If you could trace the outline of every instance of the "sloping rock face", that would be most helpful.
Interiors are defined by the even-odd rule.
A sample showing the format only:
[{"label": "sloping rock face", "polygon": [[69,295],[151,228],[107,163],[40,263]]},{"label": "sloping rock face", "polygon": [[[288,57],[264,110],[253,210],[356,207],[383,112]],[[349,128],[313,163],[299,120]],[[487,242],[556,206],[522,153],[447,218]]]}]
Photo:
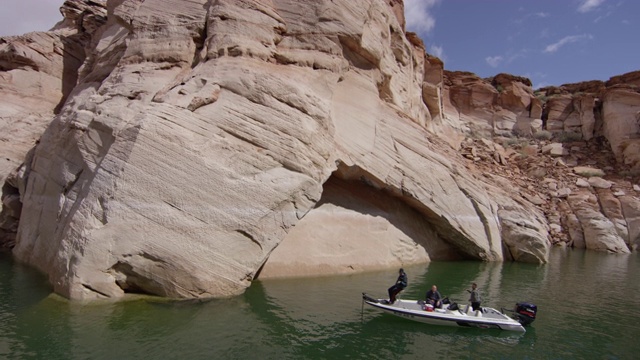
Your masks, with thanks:
[{"label": "sloping rock face", "polygon": [[93,1],[91,5],[81,1],[66,1],[60,10],[65,14],[65,20],[58,24],[49,32],[35,32],[19,36],[0,38],[0,153],[4,155],[0,163],[0,181],[3,185],[3,210],[0,216],[0,248],[14,246],[21,209],[20,192],[24,192],[24,185],[19,181],[25,170],[21,165],[30,150],[59,110],[77,82],[78,70],[85,58],[85,48],[88,44],[94,31],[106,21],[105,1]]},{"label": "sloping rock face", "polygon": [[607,140],[618,161],[630,166],[635,172],[640,172],[640,70],[613,77],[606,82],[594,81],[563,85],[559,87],[551,87],[540,89],[536,92],[538,96],[545,99],[545,109],[543,115],[546,125],[546,129],[563,137],[575,140],[589,140],[593,138],[599,138]]},{"label": "sloping rock face", "polygon": [[573,211],[582,225],[586,248],[596,250],[617,253],[629,253],[629,250],[623,238],[621,238],[613,222],[602,213],[599,206],[598,198],[587,190],[583,190],[568,197],[569,203]]},{"label": "sloping rock face", "polygon": [[522,200],[535,204],[545,215],[550,228],[551,241],[554,245],[616,253],[626,253],[638,250],[638,210],[640,206],[640,176],[631,171],[628,165],[616,161],[613,151],[594,140],[587,142],[553,143],[543,140],[521,138],[515,142],[509,138],[496,138],[502,145],[486,139],[467,139],[460,150],[464,157],[478,167],[486,174],[499,174],[504,186],[511,186],[517,189]]},{"label": "sloping rock face", "polygon": [[[400,2],[376,0],[363,2],[235,1],[108,0],[107,23],[96,29],[78,73],[77,83],[58,115],[45,131],[19,179],[25,184],[15,256],[47,273],[56,292],[73,299],[118,298],[131,291],[174,297],[215,297],[239,294],[248,286],[263,264],[275,274],[296,260],[335,273],[407,263],[452,258],[545,262],[548,255],[548,229],[542,213],[470,171],[460,156],[426,130],[443,125],[429,111],[440,100],[425,101],[425,73],[427,57],[415,37],[405,36]],[[372,248],[383,243],[387,252],[362,262],[327,262],[315,251],[298,251],[322,246],[334,255],[342,245],[351,249]]]},{"label": "sloping rock face", "polygon": [[443,92],[444,111],[447,118],[463,124],[456,127],[483,137],[490,137],[496,135],[530,135],[540,127],[541,119],[541,103],[533,94],[530,80],[526,78],[507,74],[499,74],[491,78],[485,79],[480,78],[473,73],[444,71],[445,78]]},{"label": "sloping rock face", "polygon": [[471,133],[481,137],[490,138],[494,136],[546,136],[545,131],[563,141],[582,140],[588,141],[594,138],[606,139],[618,160],[630,166],[636,171],[640,171],[640,70],[613,77],[608,81],[589,81],[539,89],[534,92],[529,79],[507,74],[499,74],[491,78],[483,79],[472,73],[443,71],[445,81],[441,87],[443,96],[444,114],[441,122],[466,133]]},{"label": "sloping rock face", "polygon": [[640,172],[640,88],[625,87],[619,86],[608,89],[603,96],[602,115],[607,121],[603,121],[603,134],[608,139],[612,149],[618,160],[630,166],[634,169]]},{"label": "sloping rock face", "polygon": [[[635,211],[640,201],[637,191],[640,175],[640,70],[614,77],[607,81],[589,81],[530,91],[528,79],[502,74],[484,80],[470,73],[445,71],[444,99],[445,113],[444,123],[457,123],[456,127],[472,138],[479,138],[486,143],[465,139],[458,144],[461,154],[486,171],[502,172],[508,169],[508,180],[519,188],[523,198],[539,207],[544,212],[550,226],[552,243],[615,253],[624,253],[637,249]],[[492,140],[505,146],[498,150]]]}]

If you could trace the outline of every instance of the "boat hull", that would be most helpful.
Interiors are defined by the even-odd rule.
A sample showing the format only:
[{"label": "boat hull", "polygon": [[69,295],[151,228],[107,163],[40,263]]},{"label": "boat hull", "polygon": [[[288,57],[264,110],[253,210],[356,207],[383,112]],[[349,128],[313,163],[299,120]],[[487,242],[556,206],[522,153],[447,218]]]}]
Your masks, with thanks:
[{"label": "boat hull", "polygon": [[396,316],[423,323],[437,325],[460,327],[470,327],[486,329],[497,329],[520,332],[526,332],[525,328],[517,321],[493,308],[483,307],[481,311],[463,310],[436,309],[435,311],[425,311],[417,300],[398,300],[393,304],[389,304],[383,299],[375,299],[363,294],[363,301],[371,306]]}]

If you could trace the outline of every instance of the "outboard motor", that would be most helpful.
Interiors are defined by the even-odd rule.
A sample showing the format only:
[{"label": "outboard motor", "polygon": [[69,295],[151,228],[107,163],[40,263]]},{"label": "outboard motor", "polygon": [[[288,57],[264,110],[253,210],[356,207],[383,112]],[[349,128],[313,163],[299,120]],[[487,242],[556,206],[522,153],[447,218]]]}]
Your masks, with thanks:
[{"label": "outboard motor", "polygon": [[535,304],[524,302],[516,303],[515,312],[518,321],[524,326],[531,324],[535,320],[537,311],[537,307]]}]

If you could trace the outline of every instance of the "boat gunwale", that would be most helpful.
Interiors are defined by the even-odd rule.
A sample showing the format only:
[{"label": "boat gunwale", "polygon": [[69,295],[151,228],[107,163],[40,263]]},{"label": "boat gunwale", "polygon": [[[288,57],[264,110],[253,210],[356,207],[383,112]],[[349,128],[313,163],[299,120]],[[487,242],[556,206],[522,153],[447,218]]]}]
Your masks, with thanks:
[{"label": "boat gunwale", "polygon": [[[503,315],[505,319],[493,318],[478,318],[467,314],[458,310],[450,310],[449,313],[429,312],[423,310],[402,308],[392,305],[379,302],[385,299],[375,299],[377,302],[369,300],[363,298],[363,301],[372,306],[391,313],[412,315],[420,318],[437,320],[455,323],[460,326],[459,322],[475,325],[489,325],[504,330],[520,331],[525,332],[526,330],[521,323],[496,309],[488,307],[483,308],[492,310],[499,314]],[[405,302],[412,305],[414,301],[417,305],[417,300],[399,300],[399,302]],[[508,330],[499,326],[509,326]],[[453,312],[458,311],[458,314]]]}]

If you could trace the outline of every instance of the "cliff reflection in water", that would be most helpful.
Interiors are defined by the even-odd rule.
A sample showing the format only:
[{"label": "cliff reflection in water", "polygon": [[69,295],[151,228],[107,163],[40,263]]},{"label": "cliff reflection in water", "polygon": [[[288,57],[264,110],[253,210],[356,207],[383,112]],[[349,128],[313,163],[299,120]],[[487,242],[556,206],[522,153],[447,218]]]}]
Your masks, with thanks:
[{"label": "cliff reflection in water", "polygon": [[377,297],[386,297],[387,288],[394,283],[398,270],[334,277],[255,281],[245,294],[234,298],[205,301],[169,301],[153,298],[140,298],[126,302],[77,303],[51,295],[51,290],[42,276],[5,258],[0,259],[0,358],[94,359],[122,359],[155,358],[171,359],[252,358],[279,359],[464,358],[634,358],[640,350],[636,337],[640,311],[640,261],[637,253],[626,255],[610,255],[586,251],[553,249],[549,264],[541,266],[517,263],[438,262],[405,268],[409,277],[409,286],[403,294],[404,299],[422,298],[429,287],[436,283],[443,295],[465,305],[469,296],[466,291],[472,282],[478,283],[486,306],[511,308],[519,301],[530,301],[539,306],[537,321],[524,333],[427,325],[392,316],[362,305],[361,293],[366,292]]}]

